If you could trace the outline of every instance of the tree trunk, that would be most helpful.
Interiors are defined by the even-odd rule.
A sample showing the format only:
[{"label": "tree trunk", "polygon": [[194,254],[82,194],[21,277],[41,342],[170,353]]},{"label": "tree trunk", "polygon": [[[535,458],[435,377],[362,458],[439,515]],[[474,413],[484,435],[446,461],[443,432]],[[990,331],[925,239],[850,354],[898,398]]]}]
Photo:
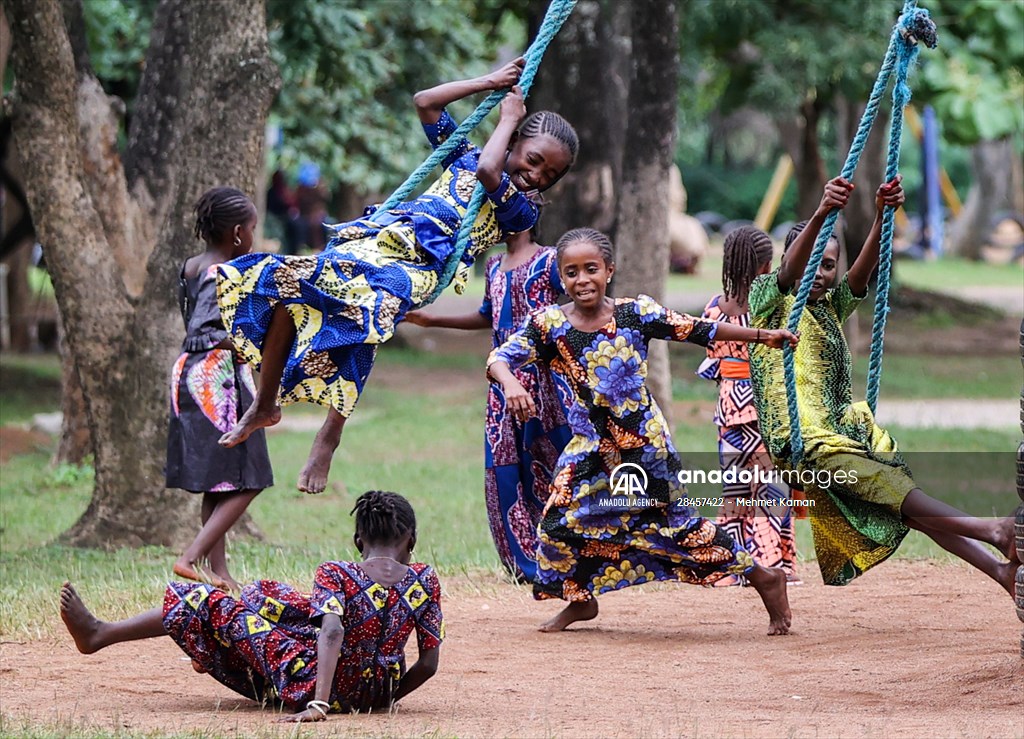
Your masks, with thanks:
[{"label": "tree trunk", "polygon": [[821,104],[815,96],[809,96],[801,105],[798,117],[777,120],[781,140],[794,163],[798,192],[797,213],[801,219],[809,217],[818,204],[827,178],[820,150],[818,126],[822,110]]},{"label": "tree trunk", "polygon": [[[539,230],[542,243],[553,243],[565,232],[575,227],[588,226],[606,232],[614,241],[617,199],[622,172],[622,155],[627,119],[626,103],[630,78],[629,58],[629,21],[632,4],[611,0],[581,0],[545,55],[528,103],[530,111],[551,109],[565,116],[577,130],[581,144],[577,162],[567,175],[545,195],[550,202],[544,209]],[[534,12],[540,18],[547,3],[538,3]]]},{"label": "tree trunk", "polygon": [[195,532],[195,504],[184,504],[181,494],[164,488],[168,372],[181,340],[182,328],[175,301],[175,281],[181,262],[193,249],[189,223],[191,206],[202,192],[215,184],[232,184],[254,195],[261,181],[264,120],[280,79],[267,50],[263,0],[212,0],[202,3],[161,2],[157,10],[125,160],[131,164],[128,177],[116,147],[123,106],[103,93],[82,54],[73,54],[58,0],[1,0],[15,34],[12,61],[16,84],[11,111],[22,157],[35,164],[24,180],[38,235],[46,253],[71,353],[77,364],[94,445],[96,478],[90,506],[64,538],[67,543],[108,548],[149,544],[178,546]]},{"label": "tree trunk", "polygon": [[[888,112],[880,109],[860,159],[854,182],[856,186],[846,207],[842,211],[848,263],[853,263],[868,235],[876,214],[875,193],[885,176],[886,164],[885,160],[888,143]],[[836,105],[837,117],[836,125],[837,133],[837,160],[844,163],[865,107],[863,103],[855,103],[844,97],[838,97]]]},{"label": "tree trunk", "polygon": [[[618,207],[617,247],[615,287],[616,295],[629,296],[645,293],[663,301],[665,281],[669,263],[669,186],[676,140],[678,44],[678,12],[676,0],[634,0],[627,5],[631,11],[632,60],[633,68],[628,97],[628,125],[623,154],[623,170]],[[656,341],[651,343],[648,359],[648,387],[665,413],[671,407],[671,380],[666,342]]]},{"label": "tree trunk", "polygon": [[62,421],[61,435],[58,446],[51,460],[53,464],[68,464],[81,465],[93,451],[85,401],[76,365],[69,349],[62,322],[58,324],[58,337],[62,374],[62,392],[61,399]]},{"label": "tree trunk", "polygon": [[1015,169],[1013,160],[1017,157],[1012,140],[1008,137],[999,140],[978,142],[972,149],[972,175],[974,181],[960,215],[950,226],[947,247],[947,252],[977,261],[982,258],[982,249],[994,224],[995,216],[1001,211],[1013,209],[1016,190],[1020,187],[1020,183],[1014,184]]}]

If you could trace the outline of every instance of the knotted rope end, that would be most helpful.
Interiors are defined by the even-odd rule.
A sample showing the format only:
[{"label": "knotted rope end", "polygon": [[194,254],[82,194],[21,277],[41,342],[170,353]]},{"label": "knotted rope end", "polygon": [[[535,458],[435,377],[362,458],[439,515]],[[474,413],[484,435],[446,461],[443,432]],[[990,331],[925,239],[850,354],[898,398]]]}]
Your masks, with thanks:
[{"label": "knotted rope end", "polygon": [[929,49],[937,48],[937,28],[929,13],[926,9],[916,8],[901,16],[897,22],[897,28],[900,35],[910,46],[915,45],[919,41],[923,42]]}]

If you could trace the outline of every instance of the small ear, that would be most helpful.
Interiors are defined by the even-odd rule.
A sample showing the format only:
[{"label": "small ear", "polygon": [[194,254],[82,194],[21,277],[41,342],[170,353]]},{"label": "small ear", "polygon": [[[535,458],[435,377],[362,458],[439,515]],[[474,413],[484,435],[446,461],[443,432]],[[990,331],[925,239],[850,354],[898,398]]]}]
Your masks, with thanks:
[{"label": "small ear", "polygon": [[353,537],[354,544],[359,552],[362,553],[364,549],[362,539],[357,532]]},{"label": "small ear", "polygon": [[415,548],[416,542],[416,537],[414,533],[410,538],[408,546],[408,550],[411,554]]},{"label": "small ear", "polygon": [[518,141],[520,136],[519,131],[514,131],[511,136],[509,140],[508,149],[510,151],[514,148]]}]

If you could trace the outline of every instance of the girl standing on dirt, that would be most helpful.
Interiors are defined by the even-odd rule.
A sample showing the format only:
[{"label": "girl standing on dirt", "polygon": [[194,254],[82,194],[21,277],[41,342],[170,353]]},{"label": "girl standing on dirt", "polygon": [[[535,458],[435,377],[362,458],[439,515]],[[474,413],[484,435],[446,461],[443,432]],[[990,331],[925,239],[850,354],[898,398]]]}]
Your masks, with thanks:
[{"label": "girl standing on dirt", "polygon": [[[324,720],[329,712],[362,712],[390,707],[435,675],[444,630],[438,578],[429,565],[410,562],[416,539],[415,513],[406,499],[395,493],[371,491],[360,496],[355,505],[355,541],[363,562],[332,561],[321,564],[315,574],[312,596],[304,596],[287,585],[265,579],[244,587],[239,600],[206,584],[168,583],[162,606],[121,621],[105,622],[94,618],[70,583],[62,586],[60,614],[79,651],[87,655],[119,642],[169,636],[191,657],[195,670],[207,673],[235,692],[257,701],[278,701],[295,714],[284,719],[303,722]],[[415,629],[419,654],[417,662],[406,671],[404,646]]]},{"label": "girl standing on dirt", "polygon": [[[876,218],[860,254],[834,289],[839,252],[837,242],[828,242],[799,325],[802,339],[795,353],[797,390],[804,455],[798,466],[792,465],[787,397],[782,358],[755,346],[751,351],[751,372],[761,431],[771,457],[779,468],[812,472],[815,480],[827,479],[828,486],[810,484],[805,492],[815,505],[809,509],[818,562],[825,584],[843,585],[893,554],[911,526],[923,532],[939,544],[993,578],[1013,595],[1016,561],[1012,518],[985,521],[968,515],[923,493],[917,486],[891,435],[876,424],[867,402],[852,403],[852,358],[841,327],[864,297],[879,257],[882,214],[885,207],[899,207],[905,200],[900,175],[879,187],[876,194]],[[819,232],[830,210],[846,206],[853,184],[839,176],[827,183],[820,205],[810,220],[793,227],[780,269],[755,279],[749,297],[752,325],[766,331],[785,325],[795,299],[794,290],[803,274]],[[1003,563],[978,542],[990,543],[1011,560]]]},{"label": "girl standing on dirt", "polygon": [[[509,409],[523,422],[535,413],[535,404],[512,370],[534,362],[548,366],[568,409],[567,418],[574,435],[561,455],[539,529],[538,569],[533,591],[537,599],[560,598],[570,603],[556,616],[542,625],[541,631],[559,631],[576,621],[592,619],[599,613],[595,595],[654,580],[673,580],[708,585],[729,574],[743,574],[759,593],[770,615],[770,634],[787,634],[791,620],[783,572],[760,567],[727,533],[697,515],[688,504],[678,473],[683,469],[662,414],[646,387],[647,345],[651,339],[690,341],[706,346],[713,338],[755,341],[777,348],[798,338],[785,330],[759,331],[730,324],[700,321],[664,308],[648,296],[611,300],[605,293],[614,273],[613,248],[608,237],[592,229],[575,229],[558,240],[557,256],[561,279],[573,303],[565,308],[555,305],[532,313],[524,327],[490,355],[487,372],[502,385]],[[643,491],[619,492],[624,466],[643,471]]]},{"label": "girl standing on dirt", "polygon": [[318,433],[297,487],[312,494],[324,490],[332,457],[347,418],[352,412],[374,362],[376,347],[389,339],[409,309],[423,304],[434,291],[454,246],[476,182],[480,181],[488,195],[474,226],[472,238],[456,278],[456,290],[460,292],[476,255],[513,234],[529,230],[537,221],[538,209],[526,194],[547,189],[568,171],[579,149],[576,133],[562,117],[546,111],[527,116],[521,91],[516,85],[525,62],[521,57],[490,76],[444,84],[418,93],[413,100],[429,141],[436,148],[457,129],[444,106],[478,92],[513,88],[501,103],[499,123],[482,151],[465,141],[444,160],[442,177],[416,200],[398,205],[376,222],[360,220],[338,225],[326,251],[306,258],[258,254],[234,260],[220,268],[218,282],[219,303],[237,350],[249,361],[262,369],[256,403],[219,442],[228,448],[240,443],[256,430],[280,421],[280,402],[310,401],[329,407],[328,417]]},{"label": "girl standing on dirt", "polygon": [[[485,428],[485,498],[492,537],[503,565],[518,580],[532,583],[536,574],[537,529],[559,455],[571,436],[562,405],[549,372],[538,365],[527,365],[514,374],[531,396],[538,413],[524,423],[508,410],[501,385],[493,381],[489,384]],[[479,311],[468,315],[445,317],[412,311],[405,316],[409,322],[422,326],[471,330],[491,328],[494,349],[501,346],[523,323],[531,311],[554,303],[564,293],[559,275],[555,249],[536,244],[530,232],[523,232],[506,239],[507,249],[505,255],[496,255],[487,261],[485,295]]]},{"label": "girl standing on dirt", "polygon": [[[790,509],[785,504],[789,496],[788,486],[780,481],[764,481],[773,466],[760,434],[750,380],[749,351],[746,342],[717,340],[707,347],[707,358],[696,372],[701,378],[717,381],[719,394],[714,420],[718,429],[721,470],[748,470],[754,473],[751,482],[723,482],[723,504],[715,522],[744,547],[759,565],[783,569],[790,584],[800,583],[795,573],[795,543]],[[746,327],[750,325],[747,299],[751,283],[758,276],[770,272],[774,247],[769,236],[751,225],[730,231],[725,240],[723,266],[723,293],[712,298],[705,308],[701,318]],[[745,585],[743,576],[731,576],[717,581],[716,586]],[[737,501],[776,502],[771,506],[743,505]]]},{"label": "girl standing on dirt", "polygon": [[166,486],[203,494],[201,531],[172,567],[176,576],[211,583],[220,588],[239,589],[227,565],[225,535],[260,491],[274,484],[264,431],[251,435],[245,443],[227,450],[216,443],[251,406],[256,392],[250,367],[237,360],[221,318],[216,299],[216,272],[218,265],[248,253],[252,247],[257,217],[256,207],[245,194],[233,188],[221,187],[208,190],[195,204],[195,236],[205,241],[206,251],[185,261],[179,275],[179,302],[186,329],[182,352],[172,369],[170,415],[167,453]]}]

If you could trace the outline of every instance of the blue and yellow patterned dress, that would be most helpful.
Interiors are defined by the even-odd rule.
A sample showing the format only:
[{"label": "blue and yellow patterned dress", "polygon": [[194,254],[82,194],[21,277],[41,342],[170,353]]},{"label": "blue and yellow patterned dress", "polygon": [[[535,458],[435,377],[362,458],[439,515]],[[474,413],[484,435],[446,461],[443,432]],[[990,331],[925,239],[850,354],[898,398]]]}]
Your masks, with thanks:
[{"label": "blue and yellow patterned dress", "polygon": [[[443,161],[444,173],[425,193],[413,201],[397,205],[376,222],[362,219],[334,226],[334,235],[325,251],[315,256],[288,256],[252,253],[220,266],[218,278],[218,299],[223,319],[238,353],[257,368],[262,363],[262,346],[274,307],[283,303],[294,321],[298,333],[287,359],[281,383],[280,402],[308,401],[332,407],[345,417],[351,414],[373,365],[377,345],[389,340],[408,310],[423,305],[435,289],[455,241],[475,185],[480,151],[465,141]],[[463,291],[470,266],[477,255],[515,233],[530,229],[537,222],[538,210],[503,174],[500,185],[488,195],[473,226],[471,240],[454,279],[457,292]],[[436,124],[423,126],[428,138],[436,149],[457,127],[446,111]]]},{"label": "blue and yellow patterned dress", "polygon": [[[745,574],[754,565],[750,555],[726,533],[682,503],[686,488],[678,478],[683,465],[673,445],[665,419],[646,386],[648,342],[652,339],[690,341],[706,346],[713,338],[717,325],[668,310],[648,296],[616,299],[612,320],[594,333],[573,328],[560,305],[533,313],[527,325],[490,354],[489,365],[504,360],[512,370],[534,361],[548,366],[563,399],[573,436],[560,457],[540,526],[534,597],[584,601],[603,593],[654,580],[675,580],[708,586],[725,576]],[[610,477],[619,465],[632,465],[618,471],[642,469],[646,483],[643,495],[619,495]]]},{"label": "blue and yellow patterned dress", "polygon": [[[762,437],[777,468],[799,473],[808,500],[815,501],[809,511],[818,563],[825,585],[843,585],[892,555],[908,532],[900,513],[903,500],[916,485],[894,439],[876,423],[867,402],[852,403],[852,360],[841,324],[854,313],[862,298],[853,295],[845,275],[837,285],[815,303],[808,302],[799,325],[801,337],[795,355],[797,394],[805,456],[795,469],[791,461],[790,430],[782,353],[760,345],[751,345],[751,378]],[[796,296],[779,292],[777,271],[754,279],[749,296],[751,325],[764,329],[784,328]],[[813,480],[829,482],[828,487],[814,484]]]}]

